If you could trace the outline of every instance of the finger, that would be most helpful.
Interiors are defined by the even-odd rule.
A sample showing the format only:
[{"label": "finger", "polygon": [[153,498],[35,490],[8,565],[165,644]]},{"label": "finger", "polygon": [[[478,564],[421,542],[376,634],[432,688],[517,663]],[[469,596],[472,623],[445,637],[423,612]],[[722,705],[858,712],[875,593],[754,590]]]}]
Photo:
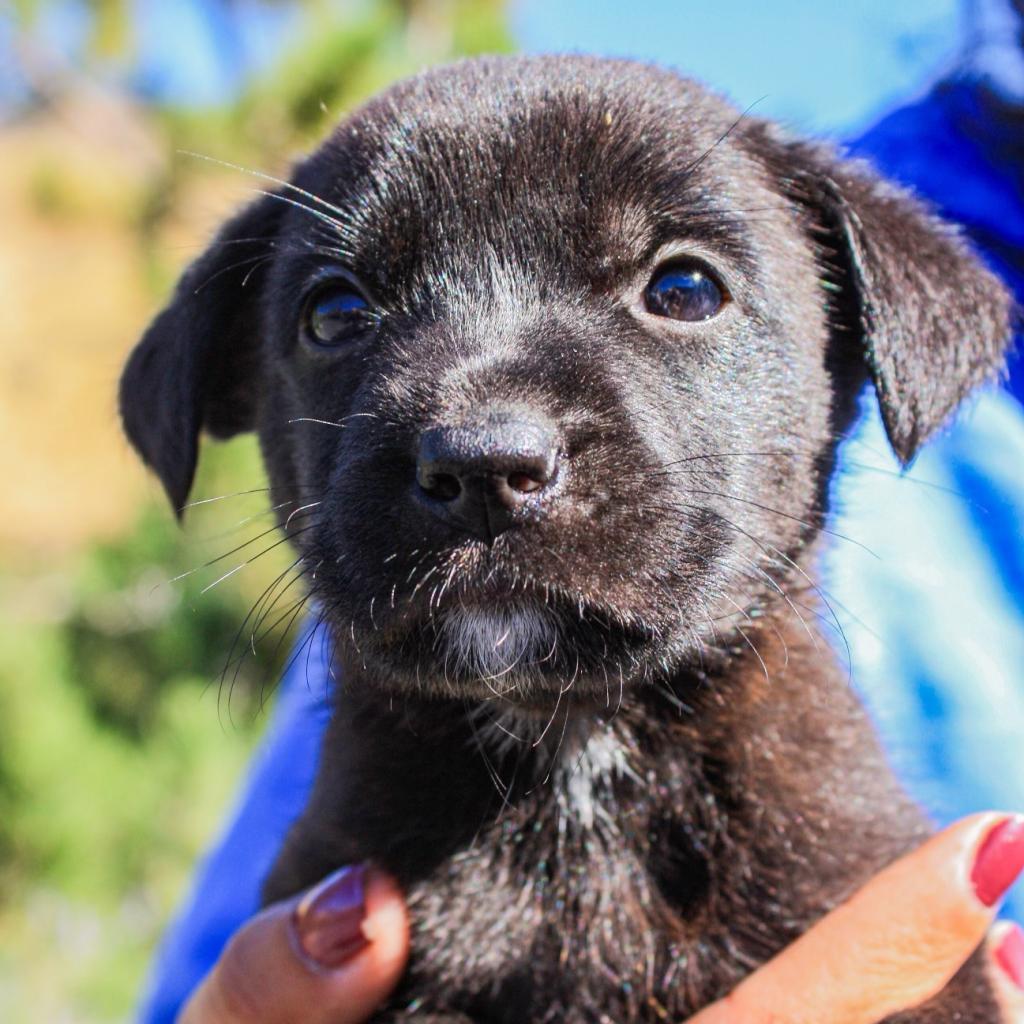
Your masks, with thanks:
[{"label": "finger", "polygon": [[235,934],[218,962],[191,999],[179,1019],[181,1024],[285,1024],[300,1020],[308,1024],[355,1024],[366,1019],[389,993],[400,977],[408,954],[408,922],[404,901],[394,882],[382,873],[361,865],[340,870],[302,897],[269,907]]},{"label": "finger", "polygon": [[697,1015],[690,1024],[758,1024],[769,1020],[776,1024],[874,1024],[894,1013],[913,1008],[940,992],[981,941],[993,918],[997,904],[1024,866],[1024,818],[991,813],[964,818],[881,872],[847,902],[821,920],[812,929],[737,987],[727,998]]},{"label": "finger", "polygon": [[991,959],[993,980],[1004,1015],[1004,1019],[1012,1024],[1024,1024],[1024,933],[1018,924],[1010,922],[998,922],[990,932],[986,945]]}]

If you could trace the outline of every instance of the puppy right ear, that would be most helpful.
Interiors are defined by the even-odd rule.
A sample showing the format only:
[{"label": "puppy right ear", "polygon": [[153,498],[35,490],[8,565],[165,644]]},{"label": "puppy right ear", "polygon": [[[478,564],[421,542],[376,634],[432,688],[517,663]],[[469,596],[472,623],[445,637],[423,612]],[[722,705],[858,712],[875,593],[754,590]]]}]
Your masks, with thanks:
[{"label": "puppy right ear", "polygon": [[186,269],[167,307],[155,319],[132,352],[122,374],[119,391],[120,414],[127,437],[147,465],[158,475],[177,514],[181,515],[194,478],[201,429],[223,439],[254,428],[257,405],[260,355],[260,295],[285,203],[269,194],[243,209],[224,225],[202,256]]},{"label": "puppy right ear", "polygon": [[839,159],[829,147],[781,138],[770,124],[753,124],[746,133],[775,175],[783,193],[808,210],[808,230],[818,250],[823,282],[827,284],[832,323],[862,348],[891,445],[904,466],[911,462],[922,444],[949,419],[971,389],[999,377],[1018,312],[1006,286],[981,262],[957,229],[941,220],[909,192],[881,179],[864,163]]}]

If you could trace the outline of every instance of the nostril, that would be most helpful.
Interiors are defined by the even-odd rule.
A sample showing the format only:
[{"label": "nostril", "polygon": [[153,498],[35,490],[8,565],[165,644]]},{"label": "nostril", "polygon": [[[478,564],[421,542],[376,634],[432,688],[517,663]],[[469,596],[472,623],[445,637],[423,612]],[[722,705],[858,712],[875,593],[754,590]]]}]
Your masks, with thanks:
[{"label": "nostril", "polygon": [[541,490],[547,483],[547,479],[539,479],[527,472],[513,472],[508,475],[507,480],[508,486],[514,491],[524,494],[529,494]]},{"label": "nostril", "polygon": [[428,496],[438,501],[449,502],[457,498],[462,493],[462,485],[456,476],[446,473],[435,473],[420,482],[420,486]]}]

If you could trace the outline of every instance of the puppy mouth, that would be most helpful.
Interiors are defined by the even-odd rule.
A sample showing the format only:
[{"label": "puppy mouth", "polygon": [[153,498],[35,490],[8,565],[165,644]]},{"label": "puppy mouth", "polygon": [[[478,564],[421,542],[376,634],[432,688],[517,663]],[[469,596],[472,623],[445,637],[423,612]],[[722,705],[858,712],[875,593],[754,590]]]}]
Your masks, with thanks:
[{"label": "puppy mouth", "polygon": [[545,706],[569,689],[585,699],[602,701],[629,676],[635,674],[642,657],[660,635],[654,626],[606,607],[600,603],[549,584],[504,580],[494,574],[476,586],[464,586],[438,600],[414,603],[383,622],[379,620],[357,640],[365,661],[372,660],[382,670],[376,674],[383,684],[475,699],[506,699],[524,708]]}]

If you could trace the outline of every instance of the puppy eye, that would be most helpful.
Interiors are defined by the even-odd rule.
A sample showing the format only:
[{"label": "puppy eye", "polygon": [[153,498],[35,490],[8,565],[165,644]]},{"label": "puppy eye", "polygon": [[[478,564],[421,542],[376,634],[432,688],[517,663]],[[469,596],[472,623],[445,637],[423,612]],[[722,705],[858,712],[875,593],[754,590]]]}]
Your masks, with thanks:
[{"label": "puppy eye", "polygon": [[728,301],[728,295],[724,287],[713,272],[703,263],[692,259],[661,267],[655,273],[645,291],[645,304],[649,313],[682,321],[702,321],[715,316]]},{"label": "puppy eye", "polygon": [[375,321],[366,298],[349,282],[333,282],[316,290],[307,303],[304,316],[304,329],[309,338],[318,345],[333,347],[361,337],[374,327]]}]

